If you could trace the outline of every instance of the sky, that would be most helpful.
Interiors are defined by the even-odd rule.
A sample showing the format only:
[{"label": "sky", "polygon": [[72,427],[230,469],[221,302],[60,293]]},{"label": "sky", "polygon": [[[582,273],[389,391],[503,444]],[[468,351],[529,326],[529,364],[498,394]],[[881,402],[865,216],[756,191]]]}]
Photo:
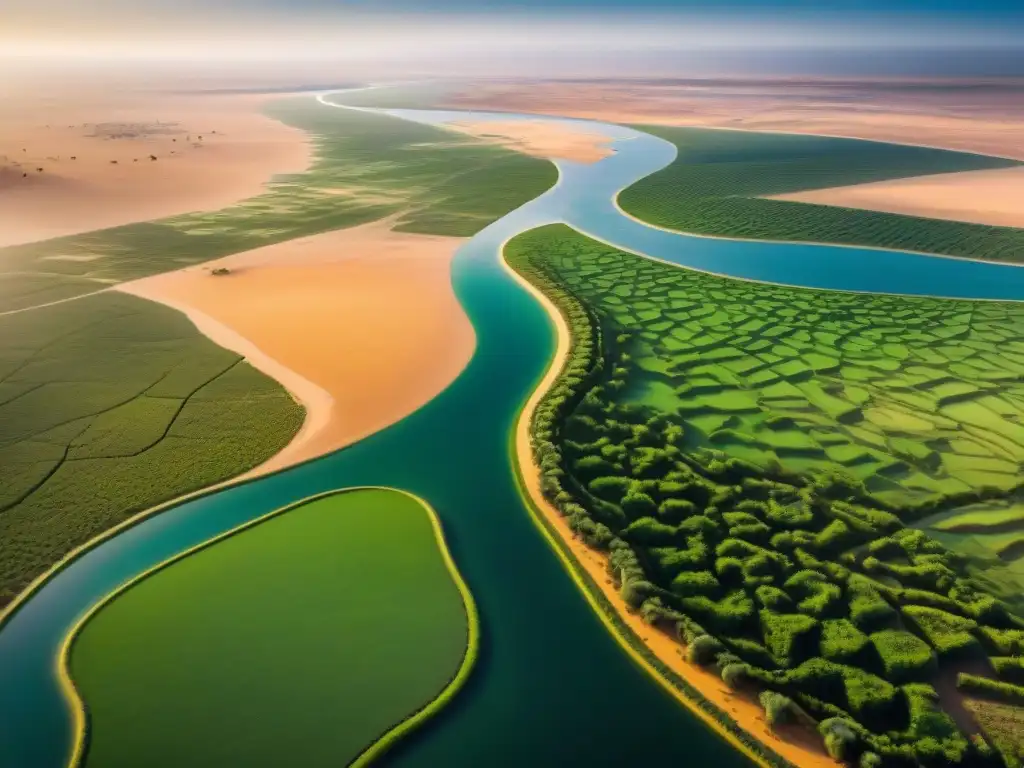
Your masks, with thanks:
[{"label": "sky", "polygon": [[[599,69],[603,55],[610,70],[618,59],[687,66],[756,71],[777,62],[807,62],[818,54],[825,68],[841,68],[844,57],[853,63],[864,50],[885,50],[897,69],[962,66],[1024,71],[1024,0],[683,0],[0,0],[0,54],[62,58],[81,56],[201,59],[255,59],[420,62],[490,61],[527,68],[541,60],[552,62],[585,61]],[[954,53],[943,63],[942,51]],[[863,67],[879,66],[861,59]]]}]

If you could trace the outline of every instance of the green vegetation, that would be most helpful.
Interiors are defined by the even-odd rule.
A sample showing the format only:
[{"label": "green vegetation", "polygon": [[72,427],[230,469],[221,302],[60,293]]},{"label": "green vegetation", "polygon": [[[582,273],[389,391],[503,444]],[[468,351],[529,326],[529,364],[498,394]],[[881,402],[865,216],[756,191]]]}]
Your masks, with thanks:
[{"label": "green vegetation", "polygon": [[973,694],[981,697],[999,700],[1013,704],[1024,705],[1024,686],[1009,683],[967,673],[959,673],[957,680],[957,688],[967,694]]},{"label": "green vegetation", "polygon": [[1020,768],[1024,759],[1024,708],[994,701],[965,699],[964,705],[974,716],[984,733],[1003,756],[1008,768]]},{"label": "green vegetation", "polygon": [[71,550],[140,511],[167,500],[236,475],[264,461],[285,446],[302,424],[304,410],[276,383],[201,335],[181,313],[124,294],[106,293],[36,311],[0,317],[3,339],[0,343],[0,532],[5,555],[0,559],[0,606],[10,602],[29,582]]},{"label": "green vegetation", "polygon": [[[544,492],[584,542],[609,554],[609,572],[627,603],[651,622],[675,629],[693,662],[715,667],[739,690],[780,694],[827,727],[821,732],[830,750],[867,765],[984,765],[992,746],[961,734],[932,687],[964,661],[1024,654],[1024,625],[965,568],[968,559],[906,524],[939,509],[1013,495],[1024,444],[1015,427],[1020,375],[1015,371],[1021,308],[1011,305],[852,295],[755,285],[680,270],[595,243],[561,224],[522,234],[506,246],[507,261],[555,302],[569,322],[573,340],[569,360],[536,411],[532,434]],[[967,471],[958,458],[966,443],[1005,451],[1005,479],[995,483],[992,465]],[[935,385],[962,383],[952,401],[935,392]]]},{"label": "green vegetation", "polygon": [[1024,252],[1024,230],[770,199],[764,198],[789,193],[920,175],[1016,166],[1017,161],[952,151],[839,138],[639,125],[639,129],[675,143],[679,154],[673,163],[621,192],[618,200],[624,210],[642,220],[666,228],[701,234],[757,239],[830,242],[901,249],[1004,261],[1020,261]]},{"label": "green vegetation", "polygon": [[[270,114],[311,134],[317,159],[307,172],[275,179],[263,194],[229,208],[0,249],[0,533],[5,545],[0,565],[0,607],[10,602],[30,581],[74,548],[143,509],[249,470],[283,447],[301,424],[302,412],[284,390],[229,353],[204,340],[185,318],[147,302],[110,292],[86,296],[120,282],[174,269],[240,251],[401,214],[397,228],[413,232],[469,235],[553,185],[558,174],[551,163],[434,128],[386,116],[325,107],[308,98],[277,101]],[[79,300],[45,307],[38,305],[77,296]]]},{"label": "green vegetation", "polygon": [[273,117],[310,133],[316,161],[303,173],[278,177],[258,196],[220,211],[188,214],[153,222],[129,225],[0,250],[0,311],[35,305],[104,288],[110,284],[199,263],[228,254],[401,214],[397,230],[434,234],[470,235],[554,185],[558,173],[551,163],[452,132],[383,115],[326,107],[306,97],[274,102],[267,110]]},{"label": "green vegetation", "polygon": [[69,670],[87,707],[89,736],[83,765],[102,767],[212,765],[283,766],[346,766],[384,734],[444,692],[447,699],[464,678],[475,653],[476,620],[471,601],[446,554],[439,530],[420,501],[404,493],[382,489],[357,489],[299,503],[161,567],[123,590],[87,620],[71,646]]}]

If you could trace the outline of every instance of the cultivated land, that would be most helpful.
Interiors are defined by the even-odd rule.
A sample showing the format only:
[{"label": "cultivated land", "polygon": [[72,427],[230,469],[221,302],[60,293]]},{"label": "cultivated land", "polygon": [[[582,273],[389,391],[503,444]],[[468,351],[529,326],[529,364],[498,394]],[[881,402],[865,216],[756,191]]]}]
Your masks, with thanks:
[{"label": "cultivated land", "polygon": [[[309,414],[302,434],[283,451],[257,469],[262,473],[335,450],[388,426],[417,409],[446,387],[468,363],[474,348],[474,332],[451,288],[451,260],[463,239],[394,232],[387,220],[247,251],[205,264],[124,284],[120,289],[184,310],[200,322],[206,317],[214,321],[207,335],[229,349],[238,338],[258,348],[274,364],[265,372],[289,388],[301,401]],[[324,346],[324,332],[330,332],[329,351]],[[229,274],[214,275],[211,271],[227,269]]]},{"label": "cultivated land", "polygon": [[41,310],[1,317],[0,367],[0,538],[4,545],[0,563],[0,605],[10,602],[27,584],[66,553],[136,513],[171,498],[232,477],[270,458],[286,445],[302,424],[303,411],[281,387],[234,354],[210,342],[181,314],[127,295],[105,293]]},{"label": "cultivated land", "polygon": [[302,745],[305,766],[346,766],[381,736],[441,694],[475,655],[476,613],[427,508],[413,496],[385,489],[359,489],[300,503],[165,566],[118,594],[87,621],[71,647],[69,672],[88,709],[88,746],[82,762],[86,767],[216,765],[281,766],[293,763],[296,743]]},{"label": "cultivated land", "polygon": [[974,699],[1024,703],[1023,678],[1010,658],[1024,653],[1024,623],[993,598],[989,585],[969,576],[968,558],[905,526],[927,511],[1012,496],[1024,439],[1014,433],[1020,376],[1014,358],[1020,319],[1017,305],[842,294],[757,285],[694,273],[613,250],[559,225],[523,234],[508,245],[508,262],[547,293],[568,318],[574,341],[564,373],[537,409],[532,430],[543,492],[583,542],[603,553],[621,600],[657,628],[677,633],[691,662],[716,671],[729,686],[761,700],[768,723],[816,722],[827,750],[838,759],[871,753],[867,763],[982,764],[999,748],[1011,763],[1016,759],[1003,738],[982,739],[970,714]]},{"label": "cultivated land", "polygon": [[1019,162],[990,157],[932,149],[836,138],[645,126],[641,129],[672,142],[679,148],[676,161],[620,193],[618,203],[629,214],[654,225],[698,234],[772,240],[828,242],[919,251],[1008,262],[1024,261],[1024,230],[780,200],[778,195],[899,178],[1013,167]]},{"label": "cultivated land", "polygon": [[[185,317],[108,290],[119,284],[237,253],[401,214],[395,228],[405,233],[469,235],[553,185],[558,173],[549,162],[440,130],[388,117],[328,108],[307,97],[283,100],[269,110],[276,117],[309,133],[317,158],[305,173],[274,179],[261,195],[217,212],[192,214],[0,249],[0,359],[7,367],[0,409],[13,426],[1,429],[3,488],[9,496],[0,517],[5,546],[1,603],[7,604],[29,581],[77,546],[150,505],[253,469],[281,449],[298,430],[302,412],[284,390],[241,362],[237,365],[258,383],[229,386],[224,408],[206,407],[201,417],[191,415],[192,398],[171,426],[172,413],[152,418],[126,418],[104,440],[103,465],[64,461],[64,451],[77,437],[78,420],[151,393],[165,394],[162,376],[174,383],[169,395],[180,399],[212,377],[221,372],[201,354],[183,353],[168,364],[166,334],[127,347],[127,340],[169,322],[175,339],[189,339],[224,356],[225,368],[240,357],[206,344]],[[443,285],[437,265],[410,267],[437,288],[437,304],[409,302],[419,312],[447,307],[441,326],[426,324],[435,339],[447,329],[454,333],[453,357],[424,379],[424,390],[408,391],[400,409],[363,422],[344,439],[383,425],[425,400],[461,367],[459,356],[467,354],[465,322],[450,325],[451,287]],[[319,327],[314,330],[321,342],[332,335],[367,336],[364,324]],[[209,280],[262,282],[268,273],[254,268],[249,274],[205,275]],[[327,263],[321,273],[304,272],[299,281],[310,290],[320,275],[340,269]],[[306,316],[324,320],[324,284]],[[380,276],[394,271],[397,261],[368,270]],[[68,344],[52,342],[71,328]],[[196,454],[195,439],[203,440],[203,454]],[[158,462],[160,471],[149,472],[149,461]],[[115,318],[103,324],[107,306]],[[328,451],[338,440],[318,446]],[[145,376],[128,375],[144,367]]]}]

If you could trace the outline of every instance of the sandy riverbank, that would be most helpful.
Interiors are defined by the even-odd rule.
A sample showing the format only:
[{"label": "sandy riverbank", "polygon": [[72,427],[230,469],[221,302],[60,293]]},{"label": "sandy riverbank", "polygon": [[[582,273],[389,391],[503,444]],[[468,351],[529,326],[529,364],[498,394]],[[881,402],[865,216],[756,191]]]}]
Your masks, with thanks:
[{"label": "sandy riverbank", "polygon": [[[732,717],[739,726],[784,758],[803,768],[837,768],[838,764],[827,756],[817,735],[802,729],[788,728],[785,740],[766,724],[761,706],[755,701],[740,695],[728,688],[719,676],[687,662],[682,654],[683,646],[670,636],[644,623],[639,615],[630,611],[607,572],[607,556],[588,547],[574,535],[565,520],[543,496],[540,481],[540,471],[534,460],[530,440],[530,425],[534,411],[544,395],[556,381],[569,354],[571,339],[567,324],[555,305],[541,292],[503,262],[505,267],[544,306],[557,330],[557,346],[551,365],[540,384],[528,401],[516,426],[515,441],[516,455],[527,490],[534,503],[570,550],[576,560],[615,608],[617,613],[627,625],[663,663],[694,686],[702,695]],[[672,693],[684,703],[689,701],[679,692],[672,688]]]},{"label": "sandy riverbank", "polygon": [[563,123],[538,120],[510,120],[506,121],[450,122],[445,127],[530,155],[546,159],[563,159],[589,164],[613,154],[609,139],[605,136]]},{"label": "sandy riverbank", "polygon": [[0,101],[0,247],[197,211],[220,209],[258,194],[272,175],[302,171],[312,158],[306,134],[267,117],[260,110],[267,100],[281,96],[229,93],[191,94],[112,89],[105,91],[90,89],[24,90]]},{"label": "sandy riverbank", "polygon": [[863,184],[780,195],[776,199],[871,210],[1008,227],[1024,227],[1024,167],[1007,168],[936,175]]},{"label": "sandy riverbank", "polygon": [[[213,341],[246,356],[254,366],[281,382],[307,409],[306,423],[290,445],[252,473],[264,473],[336,450],[386,427],[418,409],[446,387],[470,361],[475,344],[475,334],[452,289],[450,277],[451,260],[463,239],[392,232],[388,220],[277,244],[119,286],[124,291],[180,309]],[[228,274],[212,275],[213,269],[228,269]]]}]

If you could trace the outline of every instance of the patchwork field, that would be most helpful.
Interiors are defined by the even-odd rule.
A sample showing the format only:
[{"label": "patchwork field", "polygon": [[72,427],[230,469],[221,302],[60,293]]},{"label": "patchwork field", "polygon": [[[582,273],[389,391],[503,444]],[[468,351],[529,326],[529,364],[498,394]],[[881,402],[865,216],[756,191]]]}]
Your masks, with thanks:
[{"label": "patchwork field", "polygon": [[30,581],[72,549],[148,506],[245,472],[280,450],[301,425],[302,411],[281,387],[204,339],[186,319],[169,310],[105,291],[111,285],[208,261],[214,258],[402,213],[397,229],[417,233],[470,234],[553,185],[558,172],[549,162],[448,132],[392,118],[331,108],[307,98],[286,99],[271,106],[272,116],[311,133],[317,159],[306,173],[274,179],[263,194],[230,208],[0,249],[0,413],[0,530],[5,546],[0,571],[0,606],[7,604]]},{"label": "patchwork field", "polygon": [[266,460],[287,444],[303,422],[303,411],[278,384],[200,334],[186,318],[175,311],[123,294],[105,293],[41,310],[1,318],[0,367],[0,540],[4,541],[0,569],[0,605],[6,604],[35,577],[70,550],[142,510],[176,496],[234,476]]},{"label": "patchwork field", "polygon": [[[1018,434],[1022,371],[1015,369],[1024,326],[1019,305],[857,295],[776,287],[712,277],[622,253],[557,224],[521,235],[507,245],[507,261],[554,300],[570,323],[574,344],[562,376],[539,407],[533,425],[535,456],[543,472],[543,491],[585,543],[608,554],[609,571],[624,600],[653,624],[677,633],[691,662],[716,669],[731,687],[759,696],[769,722],[815,723],[830,754],[846,760],[871,752],[868,763],[971,764],[1003,745],[986,742],[967,714],[964,734],[964,694],[1024,703],[1024,686],[1001,657],[1024,653],[1024,625],[966,567],[969,560],[906,524],[938,509],[1010,498],[1017,487],[1024,433]],[[1001,551],[1008,557],[1015,539],[1007,537]]]},{"label": "patchwork field", "polygon": [[556,182],[557,172],[552,163],[451,132],[382,115],[330,108],[305,97],[270,104],[269,115],[311,133],[316,161],[307,172],[276,178],[262,195],[220,211],[185,215],[0,250],[0,313],[101,289],[107,285],[207,261],[224,255],[373,220],[403,211],[400,231],[447,235],[469,235],[542,192]]},{"label": "patchwork field", "polygon": [[273,766],[337,766],[349,764],[381,736],[443,693],[452,694],[473,662],[476,632],[475,610],[427,508],[413,496],[385,489],[356,489],[300,503],[169,564],[118,594],[87,621],[71,647],[69,671],[88,710],[88,747],[81,764],[103,768],[220,765]]},{"label": "patchwork field", "polygon": [[839,138],[654,126],[636,126],[677,145],[678,157],[671,165],[624,190],[618,197],[621,207],[636,218],[666,228],[698,234],[772,240],[828,242],[908,250],[1010,262],[1024,261],[1024,230],[764,198],[777,195],[908,177],[1019,166],[1019,161],[951,151]]}]

